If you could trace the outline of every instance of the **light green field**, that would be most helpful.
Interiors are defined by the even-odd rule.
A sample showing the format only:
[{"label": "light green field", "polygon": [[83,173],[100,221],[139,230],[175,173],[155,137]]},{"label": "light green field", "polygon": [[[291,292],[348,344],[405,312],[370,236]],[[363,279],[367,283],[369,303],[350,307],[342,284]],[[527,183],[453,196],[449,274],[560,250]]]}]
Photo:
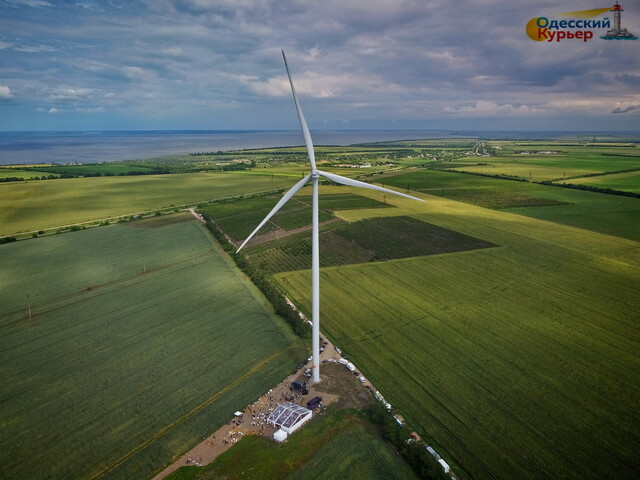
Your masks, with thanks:
[{"label": "light green field", "polygon": [[602,188],[610,188],[616,190],[638,193],[640,193],[640,172],[630,172],[591,177],[573,179],[565,181],[566,183],[587,185]]},{"label": "light green field", "polygon": [[[47,176],[51,174],[39,171],[32,168],[26,169],[19,169],[4,167],[0,167],[0,178],[5,178],[14,177],[26,179],[31,179],[36,177]],[[60,175],[52,174],[53,176],[57,177]]]},{"label": "light green field", "polygon": [[295,183],[295,179],[281,176],[266,176],[235,172],[84,178],[51,180],[0,184],[0,236],[42,229],[122,215],[126,215],[188,203],[204,201],[236,195],[287,187]]},{"label": "light green field", "polygon": [[484,158],[481,160],[474,160],[474,163],[488,163],[485,165],[472,165],[455,168],[455,170],[474,173],[481,173],[487,175],[503,175],[521,178],[531,181],[540,181],[559,178],[566,176],[583,175],[587,175],[593,173],[598,173],[598,171],[584,168],[568,168],[562,165],[556,166],[541,165],[536,162],[529,163],[487,162]]},{"label": "light green field", "polygon": [[392,176],[377,177],[377,181],[389,186],[441,196],[479,206],[492,208],[559,223],[640,241],[640,200],[633,198],[524,182],[511,181],[465,174],[428,170],[415,170],[415,171]]},{"label": "light green field", "polygon": [[611,172],[631,169],[640,167],[640,156],[639,149],[632,144],[624,146],[613,144],[601,144],[597,146],[587,145],[568,145],[561,142],[550,142],[532,144],[516,142],[488,142],[493,146],[499,146],[494,155],[487,157],[471,157],[455,160],[469,165],[456,167],[456,170],[491,175],[503,175],[516,177],[532,181],[559,179],[596,173]]},{"label": "light green field", "polygon": [[[496,244],[502,247],[378,263],[328,268],[321,270],[322,328],[422,435],[434,443],[454,469],[471,478],[526,478],[635,479],[640,468],[640,371],[638,315],[640,308],[640,243],[632,241],[422,194],[429,201],[421,205],[404,199],[387,199],[398,206],[398,212]],[[275,277],[287,294],[306,312],[310,311],[309,271],[282,273]],[[351,222],[369,216],[394,215],[394,208],[336,213]],[[363,193],[378,198],[377,192]]]},{"label": "light green field", "polygon": [[48,478],[145,478],[229,420],[235,410],[242,408],[284,378],[307,352],[256,291],[220,251],[200,224],[182,214],[7,244],[0,247],[0,382],[3,391],[0,406],[0,461],[3,478],[39,479]]}]

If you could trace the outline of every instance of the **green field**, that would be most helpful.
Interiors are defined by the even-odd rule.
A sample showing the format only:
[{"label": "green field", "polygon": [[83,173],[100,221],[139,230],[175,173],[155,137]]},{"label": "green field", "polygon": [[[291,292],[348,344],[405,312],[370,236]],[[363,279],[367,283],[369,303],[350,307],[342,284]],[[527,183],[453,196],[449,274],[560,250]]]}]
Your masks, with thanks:
[{"label": "green field", "polygon": [[[201,210],[211,216],[227,234],[237,241],[241,240],[247,237],[273,208],[280,199],[282,195],[271,195],[251,198],[241,202],[233,201],[216,203]],[[311,217],[311,196],[298,195],[280,209],[267,224],[262,227],[259,233],[262,234],[279,229],[287,231],[309,225]],[[324,196],[319,215],[320,222],[333,219],[332,211],[342,209],[381,208],[390,207],[386,204],[366,197],[349,194],[337,194]]]},{"label": "green field", "polygon": [[492,153],[492,156],[477,156],[456,159],[456,163],[464,163],[456,167],[456,170],[491,175],[504,175],[534,181],[550,180],[599,173],[620,171],[640,167],[640,153],[636,143],[607,143],[589,144],[569,143],[561,141],[535,142],[499,142],[486,142]]},{"label": "green field", "polygon": [[417,170],[412,172],[376,177],[378,182],[388,186],[426,193],[479,206],[500,210],[586,229],[640,241],[640,202],[633,198],[565,188],[456,173],[431,170]]},{"label": "green field", "polygon": [[636,193],[640,193],[640,172],[636,171],[634,172],[630,172],[589,177],[584,177],[575,179],[567,180],[566,183],[586,185],[623,191]]},{"label": "green field", "polygon": [[236,172],[213,173],[82,178],[48,180],[23,183],[0,183],[0,236],[25,232],[123,215],[128,215],[188,203],[200,202],[232,196],[289,187],[295,183],[295,179],[279,176],[267,176]]},{"label": "green field", "polygon": [[[620,172],[565,181],[638,193],[638,172],[621,172],[638,167],[638,139],[571,138],[554,141],[478,141],[474,139],[417,140],[381,145],[319,148],[318,161],[326,171],[357,177],[426,199],[421,203],[379,192],[326,184],[320,186],[321,230],[322,330],[346,353],[427,442],[433,445],[463,478],[636,479],[640,470],[640,368],[638,316],[640,309],[640,200],[633,198],[529,182],[608,172]],[[285,377],[307,351],[212,242],[207,231],[184,213],[0,245],[0,378],[1,478],[147,478]],[[248,235],[290,187],[308,171],[303,147],[246,152],[258,164],[250,171],[42,180],[0,184],[0,236],[198,203],[236,241]],[[316,428],[313,422],[280,446],[259,438],[245,438],[198,478],[292,478],[331,477],[329,467],[341,478],[394,478],[401,467],[386,468],[374,457],[386,448],[366,423],[355,419],[322,424],[323,442],[315,445],[305,433]],[[310,223],[310,198],[307,186],[259,232],[277,231],[276,239],[246,248],[244,257],[257,277],[269,276],[307,315],[310,310],[310,232],[290,232]],[[177,171],[230,160],[229,154],[142,162],[146,166],[161,165]],[[458,170],[521,178],[517,181],[462,173]],[[371,169],[340,168],[341,163],[371,163]]]},{"label": "green field", "polygon": [[193,467],[184,467],[170,478],[177,480],[195,479],[202,480],[216,479],[295,480],[320,479],[379,480],[410,480],[418,478],[386,443],[372,426],[352,411],[334,411],[316,418],[289,438],[286,443],[280,445],[266,438],[254,436],[246,436],[232,448],[223,454],[211,465],[203,468]]},{"label": "green field", "polygon": [[[471,478],[636,478],[638,470],[640,391],[637,314],[640,309],[640,249],[637,242],[431,196],[425,204],[413,204],[403,199],[394,201],[403,214],[492,243],[499,247],[402,260],[322,269],[321,276],[322,330],[337,343],[423,436],[434,443],[456,470]],[[306,312],[310,312],[309,271],[281,273],[275,277],[286,293]],[[340,214],[345,219],[353,222],[374,214],[390,215],[389,208]]]},{"label": "green field", "polygon": [[[23,168],[0,167],[0,179],[13,178],[21,178],[26,180],[30,179],[39,178],[42,176],[47,176],[51,175],[47,173],[47,174],[33,168]],[[60,175],[55,174],[51,174],[54,177],[58,177]]]},{"label": "green field", "polygon": [[[404,216],[366,219],[351,223],[342,223],[323,230],[320,235],[320,246],[322,253],[320,265],[325,267],[412,257],[491,247],[496,245]],[[310,268],[311,241],[307,232],[283,241],[274,241],[248,250],[251,261],[260,265],[262,269],[270,273],[306,269]]]},{"label": "green field", "polygon": [[39,166],[29,167],[29,171],[37,171],[48,174],[53,174],[79,176],[110,176],[119,175],[142,174],[148,174],[154,172],[149,166],[141,166],[118,162],[119,163],[97,164],[71,165],[65,165]]},{"label": "green field", "polygon": [[0,383],[3,387],[0,405],[0,461],[3,478],[145,478],[227,421],[232,415],[284,378],[305,354],[306,350],[256,291],[220,251],[204,227],[184,213],[3,245],[0,249],[0,331]]}]

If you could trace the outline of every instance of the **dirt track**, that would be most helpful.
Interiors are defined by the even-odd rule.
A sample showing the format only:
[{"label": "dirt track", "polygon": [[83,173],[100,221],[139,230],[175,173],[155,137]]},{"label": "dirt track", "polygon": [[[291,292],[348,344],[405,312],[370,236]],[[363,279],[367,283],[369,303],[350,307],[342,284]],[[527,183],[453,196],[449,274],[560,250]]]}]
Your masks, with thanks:
[{"label": "dirt track", "polygon": [[[278,227],[276,230],[265,233],[261,235],[256,235],[248,245],[255,246],[274,240],[281,239],[302,232],[311,230],[312,226],[310,225],[305,226],[290,230],[285,230]],[[319,223],[319,226],[322,226],[341,221],[343,221],[339,218],[335,217]],[[237,241],[232,241],[237,248],[242,244],[244,240]]]}]

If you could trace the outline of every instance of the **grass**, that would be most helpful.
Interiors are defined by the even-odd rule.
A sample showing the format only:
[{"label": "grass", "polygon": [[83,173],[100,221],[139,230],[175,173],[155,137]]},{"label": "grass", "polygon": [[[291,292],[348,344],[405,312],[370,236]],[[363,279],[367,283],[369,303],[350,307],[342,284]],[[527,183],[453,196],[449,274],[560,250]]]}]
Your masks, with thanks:
[{"label": "grass", "polygon": [[117,216],[130,214],[188,203],[199,202],[292,186],[294,179],[287,177],[254,175],[249,172],[221,172],[216,173],[133,176],[62,179],[19,183],[0,183],[0,203],[3,207],[0,211],[0,235],[8,235]]},{"label": "grass", "polygon": [[619,171],[638,167],[639,152],[635,144],[589,144],[569,143],[562,141],[547,141],[543,142],[489,142],[490,146],[495,147],[494,155],[487,157],[471,157],[456,160],[467,164],[463,166],[457,166],[455,170],[492,175],[505,175],[533,181],[549,180],[598,173]]},{"label": "grass", "polygon": [[0,379],[3,389],[0,412],[0,460],[3,477],[12,478],[145,478],[232,417],[232,412],[249,403],[284,378],[306,351],[260,296],[218,250],[203,227],[184,214],[181,221],[167,222],[168,217],[105,227],[4,245],[0,249],[0,290],[3,300],[0,309]]},{"label": "grass", "polygon": [[567,180],[566,183],[588,185],[603,188],[610,188],[616,190],[638,193],[640,193],[640,172],[630,172],[582,178]]},{"label": "grass", "polygon": [[439,171],[419,170],[413,172],[378,178],[378,181],[388,186],[422,192],[479,206],[497,209],[528,216],[635,240],[640,240],[640,205],[637,199],[537,184]]},{"label": "grass", "polygon": [[104,175],[108,176],[119,175],[125,175],[135,173],[147,174],[152,172],[152,168],[147,166],[127,164],[128,163],[116,162],[118,163],[96,164],[74,165],[64,165],[46,166],[42,167],[38,166],[29,168],[30,171],[39,171],[49,174],[53,173],[62,175],[85,176],[95,176]]},{"label": "grass", "polygon": [[[395,259],[490,247],[495,245],[459,233],[404,216],[367,219],[351,223],[345,223],[323,231],[320,237],[322,267]],[[250,260],[261,265],[263,269],[272,273],[310,268],[311,242],[308,234],[283,242],[274,242],[270,248],[249,249]]]},{"label": "grass", "polygon": [[262,437],[251,436],[243,437],[234,447],[223,454],[211,465],[204,467],[183,467],[171,476],[169,480],[194,479],[202,480],[224,478],[228,480],[236,479],[277,480],[299,480],[321,478],[346,478],[355,480],[412,479],[417,478],[406,464],[391,449],[372,426],[360,417],[356,411],[332,411],[315,418],[281,445]]},{"label": "grass", "polygon": [[[18,178],[22,178],[26,180],[35,178],[36,177],[40,178],[42,175],[48,176],[48,174],[44,174],[40,171],[33,168],[23,168],[0,167],[0,178],[9,178],[13,177]],[[52,175],[56,177],[60,175],[58,175]]]},{"label": "grass", "polygon": [[[433,197],[424,204],[412,205],[402,200],[397,203],[401,211],[418,219],[502,246],[493,248],[393,261],[322,269],[321,274],[322,327],[420,433],[451,459],[455,470],[471,478],[611,478],[636,478],[638,472],[640,373],[637,323],[640,253],[637,242]],[[280,287],[306,312],[310,312],[309,271],[276,274]]]},{"label": "grass", "polygon": [[[275,206],[280,199],[282,195],[269,195],[239,201],[221,202],[202,209],[209,215],[235,240],[242,240],[248,236]],[[287,231],[309,225],[311,221],[311,196],[300,195],[295,197],[282,207],[276,215],[266,224],[262,228],[258,234],[262,234],[279,229]],[[320,223],[334,217],[331,212],[343,209],[381,208],[389,207],[389,205],[369,198],[351,194],[334,194],[332,195],[323,195],[320,207],[319,216]]]}]

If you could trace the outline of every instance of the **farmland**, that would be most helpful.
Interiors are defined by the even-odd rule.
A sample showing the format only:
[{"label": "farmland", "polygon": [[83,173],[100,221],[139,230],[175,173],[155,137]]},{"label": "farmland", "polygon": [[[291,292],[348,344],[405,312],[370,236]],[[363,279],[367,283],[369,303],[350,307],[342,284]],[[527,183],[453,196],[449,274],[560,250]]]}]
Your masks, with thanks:
[{"label": "farmland", "polygon": [[[319,168],[373,182],[427,199],[424,204],[377,192],[332,185],[321,185],[321,256],[322,328],[416,430],[465,478],[638,478],[640,367],[637,313],[640,309],[640,206],[638,199],[538,183],[573,183],[638,193],[637,144],[615,139],[571,139],[548,142],[461,139],[410,141],[346,148],[319,148]],[[200,225],[183,216],[163,216],[0,246],[1,381],[4,386],[0,416],[3,475],[23,478],[130,477],[131,472],[149,474],[283,378],[306,352],[228,265]],[[306,171],[303,148],[246,151],[257,167],[243,172],[213,172],[207,169],[245,153],[197,155],[192,159],[159,159],[158,164],[174,169],[202,167],[201,173],[42,180],[0,184],[2,235],[196,203],[236,242],[249,234],[291,185]],[[309,190],[304,188],[262,229],[269,234],[238,256],[263,278],[271,278],[306,313],[310,312],[309,231],[310,211]],[[299,478],[315,475],[330,457],[346,477],[366,468],[349,450],[356,436],[381,451],[367,424],[352,419],[326,436],[315,457],[293,461],[289,451],[280,461],[299,467]],[[250,474],[247,465],[275,468],[261,452],[275,446],[246,438],[230,451],[215,474]],[[342,163],[371,163],[371,169],[339,168]]]},{"label": "farmland", "polygon": [[0,184],[0,197],[3,207],[0,211],[0,236],[123,215],[129,215],[145,211],[192,203],[203,202],[215,199],[290,186],[293,182],[289,177],[252,175],[234,172],[215,173],[82,178],[48,180],[23,183]]},{"label": "farmland", "polygon": [[3,388],[0,412],[2,476],[12,478],[142,478],[153,473],[174,456],[180,454],[229,419],[233,411],[248,404],[286,376],[306,351],[260,296],[219,251],[204,228],[186,213],[4,245],[0,251],[0,288],[3,300],[0,308],[1,358],[0,378]]},{"label": "farmland", "polygon": [[583,177],[575,179],[567,180],[566,183],[585,185],[591,185],[602,188],[610,188],[616,190],[638,193],[640,193],[640,173],[639,171],[621,173],[589,177]]},{"label": "farmland", "polygon": [[537,184],[433,170],[418,170],[410,173],[402,173],[397,175],[375,177],[377,181],[389,186],[426,193],[479,206],[523,215],[596,231],[602,233],[640,241],[640,204],[637,199]]},{"label": "farmland", "polygon": [[534,181],[551,180],[608,172],[614,172],[640,168],[640,153],[636,142],[602,142],[596,143],[557,141],[537,142],[510,142],[493,141],[489,142],[480,142],[476,148],[481,152],[491,152],[491,156],[458,158],[454,170],[492,175],[502,175]]},{"label": "farmland", "polygon": [[[528,478],[533,471],[541,478],[609,478],[635,478],[640,439],[637,435],[640,362],[637,355],[638,268],[640,252],[635,242],[431,196],[425,205],[414,206],[398,200],[399,210],[418,219],[496,244],[500,247],[385,262],[328,268],[321,270],[323,328],[416,428],[454,458],[458,470],[473,478]],[[286,293],[308,312],[310,307],[308,271],[281,273],[275,276]]]}]

